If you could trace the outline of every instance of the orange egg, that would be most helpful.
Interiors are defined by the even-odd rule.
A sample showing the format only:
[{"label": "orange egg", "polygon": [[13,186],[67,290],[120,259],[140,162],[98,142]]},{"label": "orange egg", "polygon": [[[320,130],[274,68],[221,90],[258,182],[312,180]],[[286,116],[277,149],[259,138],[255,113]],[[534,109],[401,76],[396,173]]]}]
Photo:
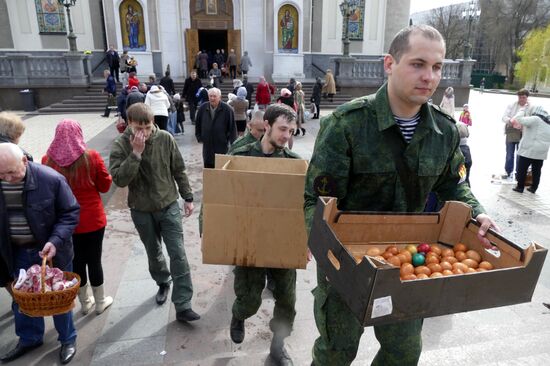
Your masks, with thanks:
[{"label": "orange egg", "polygon": [[401,277],[402,277],[409,274],[414,274],[414,267],[412,264],[408,263],[405,263],[401,265],[400,272]]},{"label": "orange egg", "polygon": [[463,273],[466,272],[468,267],[464,264],[459,262],[452,264],[453,268],[453,270],[458,269],[460,269]]},{"label": "orange egg", "polygon": [[457,262],[458,262],[457,258],[456,258],[453,256],[445,256],[447,257],[443,257],[441,261],[445,261],[451,264],[453,264]]},{"label": "orange egg", "polygon": [[376,247],[371,247],[373,248],[369,248],[366,253],[368,256],[372,256],[373,257],[377,256],[381,254],[381,250],[380,249]]},{"label": "orange egg", "polygon": [[412,274],[408,274],[401,277],[402,280],[407,281],[413,280],[417,279],[417,276],[416,275],[411,273]]},{"label": "orange egg", "polygon": [[396,256],[392,256],[387,259],[387,262],[393,266],[400,267],[401,263],[400,259]]},{"label": "orange egg", "polygon": [[436,263],[429,263],[431,264],[427,264],[427,267],[431,270],[432,274],[434,272],[441,272],[443,270],[440,264]]},{"label": "orange egg", "polygon": [[410,263],[412,260],[412,256],[410,252],[405,249],[403,249],[398,253],[404,255],[406,259],[405,262],[406,262]]},{"label": "orange egg", "polygon": [[467,257],[474,260],[479,263],[481,260],[481,256],[477,251],[473,250],[468,250],[466,253]]},{"label": "orange egg", "polygon": [[436,254],[441,255],[442,251],[442,249],[436,245],[434,244],[433,244],[429,247],[431,248],[431,252],[435,253]]},{"label": "orange egg", "polygon": [[462,243],[458,243],[453,246],[453,250],[456,252],[457,251],[461,251],[466,252],[468,249],[466,245]]},{"label": "orange egg", "polygon": [[494,268],[492,264],[491,263],[486,261],[483,261],[479,263],[478,269],[492,270]]},{"label": "orange egg", "polygon": [[430,278],[434,278],[443,277],[443,274],[439,272],[433,272],[430,276]]},{"label": "orange egg", "polygon": [[407,262],[407,258],[406,255],[402,254],[396,254],[398,255],[394,256],[400,260],[400,263],[405,263]]},{"label": "orange egg", "polygon": [[399,253],[399,250],[397,246],[393,245],[392,246],[388,246],[385,251],[391,253],[393,255],[395,255]]},{"label": "orange egg", "polygon": [[475,269],[478,268],[478,262],[472,259],[467,258],[467,259],[462,260],[461,263],[465,264],[467,267]]},{"label": "orange egg", "polygon": [[438,258],[434,256],[429,256],[427,257],[426,257],[425,261],[426,265],[429,264],[434,264],[434,263],[438,264],[440,262]]},{"label": "orange egg", "polygon": [[452,270],[452,264],[446,261],[442,261],[439,263],[443,271],[444,270]]},{"label": "orange egg", "polygon": [[454,257],[455,255],[453,250],[449,248],[444,248],[443,250],[442,248],[441,255],[443,257]]},{"label": "orange egg", "polygon": [[467,273],[475,273],[477,272],[476,269],[472,268],[469,267],[466,272]]},{"label": "orange egg", "polygon": [[382,256],[384,259],[388,260],[389,258],[393,256],[393,254],[389,252],[388,253],[387,251],[383,253]]},{"label": "orange egg", "polygon": [[415,268],[415,274],[418,275],[422,273],[423,273],[429,276],[431,274],[431,270],[428,267],[424,266],[419,266]]},{"label": "orange egg", "polygon": [[483,268],[477,268],[476,271],[479,272],[483,272],[488,270],[484,268]]},{"label": "orange egg", "polygon": [[426,279],[430,277],[428,275],[424,273],[421,273],[417,275],[417,279]]},{"label": "orange egg", "polygon": [[456,257],[458,261],[463,261],[463,260],[468,258],[465,252],[461,251],[456,251],[455,253],[455,257]]},{"label": "orange egg", "polygon": [[456,268],[458,269],[453,269],[453,274],[464,274],[464,272],[460,269]]},{"label": "orange egg", "polygon": [[442,271],[443,276],[446,276],[453,275],[453,272],[450,270],[449,270],[446,269]]}]

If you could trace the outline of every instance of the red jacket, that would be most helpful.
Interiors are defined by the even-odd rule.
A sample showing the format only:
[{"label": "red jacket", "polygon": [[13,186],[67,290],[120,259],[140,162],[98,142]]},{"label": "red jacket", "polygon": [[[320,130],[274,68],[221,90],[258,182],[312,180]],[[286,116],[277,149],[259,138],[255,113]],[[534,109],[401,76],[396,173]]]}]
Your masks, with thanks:
[{"label": "red jacket", "polygon": [[128,80],[128,89],[130,89],[134,86],[139,87],[139,80],[138,78],[134,76],[135,77],[129,77]]},{"label": "red jacket", "polygon": [[[89,161],[90,174],[91,182],[82,183],[77,185],[69,184],[80,206],[80,218],[79,223],[74,232],[76,234],[96,231],[106,226],[106,217],[100,194],[108,191],[112,183],[112,178],[106,168],[103,160],[97,151],[93,150],[87,150]],[[51,159],[48,163],[48,157],[46,154],[42,159],[42,164],[47,164],[56,170],[60,171],[59,166]],[[80,168],[84,170],[85,166]]]},{"label": "red jacket", "polygon": [[272,85],[268,83],[262,85],[262,83],[259,83],[257,87],[256,94],[256,103],[259,104],[270,104],[271,102],[271,95],[275,93],[275,87]]}]

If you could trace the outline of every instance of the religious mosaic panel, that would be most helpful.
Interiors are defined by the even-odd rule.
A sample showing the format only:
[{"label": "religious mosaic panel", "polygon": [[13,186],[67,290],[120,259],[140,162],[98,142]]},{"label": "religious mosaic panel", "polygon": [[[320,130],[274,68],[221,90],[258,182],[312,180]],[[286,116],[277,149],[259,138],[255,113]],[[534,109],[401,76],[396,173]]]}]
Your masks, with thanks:
[{"label": "religious mosaic panel", "polygon": [[[348,23],[349,35],[349,40],[363,40],[364,22],[365,4],[365,0],[347,0],[352,11],[351,12]],[[346,38],[345,37],[345,27],[343,27],[342,39]]]},{"label": "religious mosaic panel", "polygon": [[39,34],[66,34],[66,30],[65,11],[63,7],[59,4],[57,0],[35,0],[35,5],[39,29]]},{"label": "religious mosaic panel", "polygon": [[119,10],[121,29],[123,48],[123,50],[132,51],[146,51],[145,29],[144,16],[142,7],[137,0],[124,0],[120,5]]},{"label": "religious mosaic panel", "polygon": [[278,49],[280,53],[298,53],[299,22],[298,11],[293,5],[285,4],[278,10]]}]

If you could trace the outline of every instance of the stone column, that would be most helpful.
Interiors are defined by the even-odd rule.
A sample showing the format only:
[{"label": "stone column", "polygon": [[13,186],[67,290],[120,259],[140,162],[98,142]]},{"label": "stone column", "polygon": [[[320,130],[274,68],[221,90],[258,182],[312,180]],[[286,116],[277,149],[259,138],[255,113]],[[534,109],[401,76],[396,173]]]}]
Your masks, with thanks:
[{"label": "stone column", "polygon": [[68,84],[74,85],[87,86],[87,76],[85,72],[84,65],[84,61],[87,57],[81,54],[77,53],[65,53],[63,56],[67,64],[68,74],[69,79]]},{"label": "stone column", "polygon": [[475,64],[476,60],[456,60],[461,62],[460,73],[460,85],[462,86],[469,87],[471,79],[471,75],[473,68],[474,63]]},{"label": "stone column", "polygon": [[16,86],[29,86],[29,77],[28,73],[29,69],[28,64],[28,59],[32,56],[29,54],[9,54],[8,58],[12,67],[13,77],[13,84]]}]

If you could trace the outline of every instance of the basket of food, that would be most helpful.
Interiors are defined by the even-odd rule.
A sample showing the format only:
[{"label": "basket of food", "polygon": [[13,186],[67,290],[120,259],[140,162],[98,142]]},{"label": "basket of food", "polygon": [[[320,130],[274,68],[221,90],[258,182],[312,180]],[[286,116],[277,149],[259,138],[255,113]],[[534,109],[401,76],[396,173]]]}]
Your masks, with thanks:
[{"label": "basket of food", "polygon": [[80,284],[80,278],[78,274],[61,270],[53,267],[51,261],[44,257],[42,262],[42,266],[36,264],[32,266],[26,271],[21,268],[18,280],[12,286],[14,299],[19,306],[19,311],[31,317],[39,317],[57,315],[65,313],[71,310],[74,306],[74,301],[77,295]]}]

